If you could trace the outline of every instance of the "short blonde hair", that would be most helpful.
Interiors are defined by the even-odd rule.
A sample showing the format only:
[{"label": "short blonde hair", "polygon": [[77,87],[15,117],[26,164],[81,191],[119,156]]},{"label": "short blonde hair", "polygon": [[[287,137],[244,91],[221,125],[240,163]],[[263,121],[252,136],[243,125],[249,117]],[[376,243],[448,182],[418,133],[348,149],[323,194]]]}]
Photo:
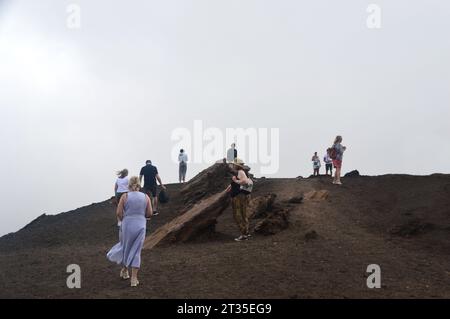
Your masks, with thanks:
[{"label": "short blonde hair", "polygon": [[129,191],[139,191],[141,187],[140,182],[140,181],[139,177],[135,176],[134,176],[130,178],[128,187],[129,189]]}]

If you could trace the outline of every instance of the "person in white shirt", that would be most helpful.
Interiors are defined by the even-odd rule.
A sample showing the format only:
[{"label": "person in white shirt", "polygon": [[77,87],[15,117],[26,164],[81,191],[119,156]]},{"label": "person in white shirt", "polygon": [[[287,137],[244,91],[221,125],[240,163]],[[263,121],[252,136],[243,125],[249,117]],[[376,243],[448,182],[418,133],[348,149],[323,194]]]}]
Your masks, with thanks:
[{"label": "person in white shirt", "polygon": [[128,177],[128,169],[124,169],[116,173],[118,177],[119,178],[117,178],[114,189],[115,193],[115,197],[118,204],[120,200],[120,199],[123,194],[128,192],[128,186],[129,182]]},{"label": "person in white shirt", "polygon": [[317,152],[315,152],[312,158],[313,166],[313,176],[319,176],[319,172],[321,165],[319,155],[318,157]]},{"label": "person in white shirt", "polygon": [[[115,183],[114,189],[115,193],[116,204],[117,206],[120,201],[121,197],[125,194],[128,193],[129,188],[128,187],[129,183],[128,174],[128,169],[124,169],[116,173],[118,177]],[[121,222],[122,221],[118,220],[119,234],[119,241],[121,237],[121,232],[120,225],[121,227]]]},{"label": "person in white shirt", "polygon": [[185,182],[185,180],[187,169],[188,156],[187,155],[183,149],[181,149],[179,155],[178,154],[179,168],[179,181],[180,183]]},{"label": "person in white shirt", "polygon": [[332,160],[329,154],[330,150],[331,149],[327,149],[327,151],[323,159],[325,164],[326,174],[328,177],[328,171],[330,171],[330,175],[331,177],[333,173],[332,170],[333,169]]},{"label": "person in white shirt", "polygon": [[234,142],[232,145],[231,143],[231,148],[227,150],[227,155],[226,159],[228,163],[233,163],[237,157],[237,152],[236,145]]}]

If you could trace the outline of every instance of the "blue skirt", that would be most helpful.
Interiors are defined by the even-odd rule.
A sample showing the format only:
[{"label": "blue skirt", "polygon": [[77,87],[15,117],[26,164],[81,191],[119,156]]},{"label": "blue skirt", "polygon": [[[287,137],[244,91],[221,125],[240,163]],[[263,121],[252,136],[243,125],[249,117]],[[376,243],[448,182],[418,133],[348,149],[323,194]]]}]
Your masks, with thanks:
[{"label": "blue skirt", "polygon": [[120,242],[112,247],[110,251],[107,254],[107,259],[111,261],[126,267],[140,268],[141,260],[141,251],[145,240],[146,230],[146,220],[144,216],[134,217],[126,217],[123,220],[120,229],[121,234]]}]

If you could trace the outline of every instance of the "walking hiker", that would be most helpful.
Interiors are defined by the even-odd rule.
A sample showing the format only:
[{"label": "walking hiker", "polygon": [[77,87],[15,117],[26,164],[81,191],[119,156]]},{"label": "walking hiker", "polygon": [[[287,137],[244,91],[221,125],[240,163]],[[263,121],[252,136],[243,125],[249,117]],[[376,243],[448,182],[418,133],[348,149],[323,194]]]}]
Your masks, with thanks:
[{"label": "walking hiker", "polygon": [[227,192],[230,192],[231,199],[234,218],[239,228],[241,235],[234,240],[238,241],[246,240],[250,237],[249,230],[249,222],[247,214],[247,210],[249,199],[253,186],[253,181],[249,178],[244,170],[244,165],[243,160],[237,159],[233,162],[233,166],[236,171],[236,175],[233,176],[230,184],[227,188]]},{"label": "walking hiker", "polygon": [[122,171],[117,172],[117,177],[114,188],[116,203],[117,204],[118,204],[122,195],[128,192],[128,186],[129,182],[128,175],[128,170],[126,169],[120,170]]},{"label": "walking hiker", "polygon": [[188,157],[184,150],[182,148],[178,156],[179,166],[179,181],[180,183],[185,182],[185,180],[187,169],[187,165]]},{"label": "walking hiker", "polygon": [[335,175],[333,180],[333,184],[342,185],[340,178],[341,176],[341,170],[342,166],[343,154],[346,149],[346,147],[341,144],[343,139],[342,140],[342,136],[336,136],[336,137],[332,147],[330,151],[330,157],[332,158],[334,167],[335,167]]},{"label": "walking hiker", "polygon": [[321,165],[320,159],[316,152],[315,152],[312,158],[313,166],[313,176],[319,176],[319,172]]},{"label": "walking hiker", "polygon": [[143,189],[145,194],[149,195],[152,200],[153,214],[154,216],[158,215],[157,208],[158,204],[157,187],[157,180],[163,190],[167,188],[164,186],[158,173],[157,167],[153,166],[151,160],[146,160],[146,166],[142,167],[140,173],[140,177],[139,177],[141,184],[144,177],[144,184]]},{"label": "walking hiker", "polygon": [[120,277],[123,279],[129,279],[129,268],[131,268],[131,286],[135,288],[139,283],[137,276],[141,263],[141,251],[145,240],[146,230],[146,217],[149,218],[152,216],[152,207],[150,199],[146,194],[140,192],[140,179],[136,176],[130,178],[129,185],[129,192],[124,194],[121,198],[118,205],[116,214],[118,219],[122,222],[121,226],[122,236],[119,243],[112,247],[107,254],[107,259],[121,265]]},{"label": "walking hiker", "polygon": [[333,174],[332,167],[333,167],[332,160],[329,154],[331,149],[332,148],[328,148],[325,155],[323,159],[325,164],[326,174],[328,177],[328,172],[330,172],[330,176],[334,175]]},{"label": "walking hiker", "polygon": [[[114,188],[115,196],[115,204],[118,205],[123,194],[126,194],[128,191],[128,186],[129,182],[128,175],[128,170],[126,169],[120,170],[122,171],[117,172],[117,177]],[[121,224],[121,222],[118,218],[117,226],[119,227],[119,241],[121,238],[121,232],[120,228]]]},{"label": "walking hiker", "polygon": [[233,163],[237,157],[237,153],[236,144],[232,142],[230,150],[229,148],[227,152],[227,156],[226,158],[228,163]]}]

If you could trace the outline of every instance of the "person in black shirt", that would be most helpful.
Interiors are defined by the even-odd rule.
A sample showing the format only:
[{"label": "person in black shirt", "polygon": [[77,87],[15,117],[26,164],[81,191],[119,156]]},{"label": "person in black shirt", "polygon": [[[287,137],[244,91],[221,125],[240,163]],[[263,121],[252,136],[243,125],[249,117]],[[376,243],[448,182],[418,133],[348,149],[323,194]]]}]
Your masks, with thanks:
[{"label": "person in black shirt", "polygon": [[140,173],[140,178],[141,184],[144,177],[144,184],[143,189],[146,194],[149,195],[152,200],[153,212],[154,216],[158,215],[157,210],[158,199],[157,194],[157,180],[162,188],[166,189],[162,182],[157,169],[154,165],[153,167],[151,160],[146,160],[146,166],[142,167]]}]

